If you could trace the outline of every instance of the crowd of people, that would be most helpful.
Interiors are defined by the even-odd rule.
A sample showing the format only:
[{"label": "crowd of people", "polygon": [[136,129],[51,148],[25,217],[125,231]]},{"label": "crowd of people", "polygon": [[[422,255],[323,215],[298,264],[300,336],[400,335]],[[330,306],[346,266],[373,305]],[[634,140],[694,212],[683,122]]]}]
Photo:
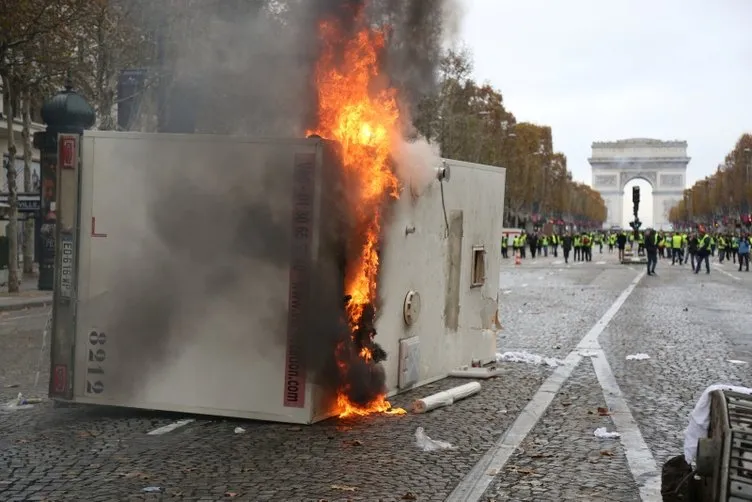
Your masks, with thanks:
[{"label": "crowd of people", "polygon": [[749,233],[741,231],[707,233],[705,226],[699,226],[697,230],[688,233],[682,232],[666,233],[649,229],[639,235],[640,245],[637,253],[644,253],[648,260],[648,275],[655,275],[655,268],[659,258],[671,258],[671,265],[684,265],[689,262],[694,273],[699,273],[704,266],[706,273],[710,274],[710,258],[717,256],[720,264],[727,260],[738,265],[738,271],[749,271],[750,248],[752,244],[752,238]]},{"label": "crowd of people", "polygon": [[603,254],[604,246],[609,245],[608,235],[602,232],[583,231],[579,232],[550,233],[536,232],[528,233],[524,231],[511,237],[509,233],[505,233],[502,239],[502,257],[506,259],[510,257],[510,247],[514,256],[524,259],[529,255],[533,260],[537,256],[547,257],[549,253],[558,258],[559,247],[562,251],[565,263],[569,263],[570,255],[574,261],[588,262],[592,260],[593,248],[597,248],[599,253]]},{"label": "crowd of people", "polygon": [[704,263],[706,273],[710,274],[710,259],[717,256],[720,263],[730,261],[739,266],[738,270],[749,272],[750,250],[752,246],[752,237],[749,233],[741,231],[721,232],[707,232],[704,226],[699,226],[696,231],[687,232],[681,231],[667,232],[650,229],[636,233],[630,230],[565,232],[561,233],[524,232],[512,235],[504,233],[501,249],[503,258],[508,259],[510,255],[510,248],[514,256],[524,259],[529,255],[533,260],[537,255],[546,257],[550,254],[557,258],[560,247],[566,264],[570,262],[570,255],[574,261],[590,262],[595,248],[602,254],[606,248],[608,253],[617,252],[620,261],[624,260],[627,248],[633,251],[636,246],[638,256],[645,256],[647,260],[648,275],[655,275],[655,269],[659,259],[671,259],[671,265],[685,265],[689,263],[694,273],[699,273]]}]

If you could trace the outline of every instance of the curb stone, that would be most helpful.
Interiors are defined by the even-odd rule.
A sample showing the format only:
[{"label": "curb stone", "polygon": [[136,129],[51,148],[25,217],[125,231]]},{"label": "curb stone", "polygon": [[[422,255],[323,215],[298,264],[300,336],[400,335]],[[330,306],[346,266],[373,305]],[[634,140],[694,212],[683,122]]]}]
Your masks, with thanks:
[{"label": "curb stone", "polygon": [[8,303],[4,304],[0,302],[0,312],[15,311],[22,310],[27,308],[44,307],[51,306],[53,302],[51,297],[45,297],[39,298],[29,299],[25,301],[21,301],[12,303]]}]

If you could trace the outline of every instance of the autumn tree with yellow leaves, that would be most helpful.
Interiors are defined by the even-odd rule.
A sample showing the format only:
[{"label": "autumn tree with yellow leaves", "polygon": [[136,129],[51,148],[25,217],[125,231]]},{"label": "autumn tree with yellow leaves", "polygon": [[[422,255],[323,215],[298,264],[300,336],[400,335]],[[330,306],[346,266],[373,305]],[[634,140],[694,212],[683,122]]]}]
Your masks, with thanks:
[{"label": "autumn tree with yellow leaves", "polygon": [[440,85],[437,93],[424,99],[418,108],[415,124],[418,129],[429,141],[439,143],[442,157],[505,167],[507,171],[505,202],[505,224],[517,227],[528,222],[558,221],[583,226],[600,226],[607,216],[605,204],[599,193],[584,184],[573,181],[565,155],[553,150],[551,127],[527,123],[518,123],[512,113],[505,108],[501,92],[488,85],[478,85],[470,77],[472,62],[468,53],[449,50],[442,61]]},{"label": "autumn tree with yellow leaves", "polygon": [[752,133],[745,133],[739,139],[734,148],[726,157],[723,164],[716,169],[715,173],[697,182],[690,188],[684,191],[682,200],[669,211],[669,219],[675,226],[690,227],[696,224],[714,225],[719,224],[752,223],[749,216],[752,211]]}]

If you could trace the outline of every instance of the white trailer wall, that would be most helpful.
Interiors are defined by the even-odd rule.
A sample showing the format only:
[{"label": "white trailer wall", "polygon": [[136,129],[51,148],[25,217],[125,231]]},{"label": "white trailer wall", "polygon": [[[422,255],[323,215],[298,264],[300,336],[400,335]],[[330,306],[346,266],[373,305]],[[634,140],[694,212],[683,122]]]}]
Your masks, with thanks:
[{"label": "white trailer wall", "polygon": [[[439,180],[433,181],[415,199],[408,188],[403,190],[385,239],[381,286],[383,302],[382,315],[377,325],[377,338],[391,356],[385,363],[388,388],[393,391],[399,388],[402,374],[402,389],[444,377],[450,371],[462,365],[469,365],[473,359],[489,362],[495,358],[496,347],[494,323],[496,319],[503,220],[505,169],[450,160],[445,160],[450,169],[450,179],[444,182],[443,202]],[[401,314],[406,296],[412,289],[420,294],[421,309],[416,322],[408,327]],[[483,256],[483,285],[472,285],[474,251]]]},{"label": "white trailer wall", "polygon": [[[242,201],[270,198],[269,173],[290,187],[298,154],[313,157],[321,170],[322,142],[314,140],[259,140],[191,135],[161,135],[86,131],[82,144],[78,294],[74,396],[75,401],[303,423],[328,417],[326,398],[305,374],[298,381],[302,386],[300,406],[286,402],[291,348],[282,335],[289,327],[278,322],[280,309],[287,320],[291,278],[288,251],[276,265],[250,257],[239,260],[224,251],[243,229],[224,227]],[[495,356],[495,327],[504,203],[505,169],[447,160],[450,177],[415,189],[406,186],[392,211],[382,248],[381,298],[376,340],[389,354],[384,365],[390,394],[441,378],[452,370],[476,360],[489,363]],[[134,317],[134,326],[155,329],[144,316],[157,315],[164,308],[178,309],[169,325],[157,327],[165,332],[162,343],[154,344],[141,336],[122,354],[110,351],[104,361],[92,360],[91,332],[109,332],[111,320],[126,313]],[[123,304],[123,288],[131,288],[144,276],[163,275],[168,283],[160,286],[164,293],[180,295],[181,303]],[[165,249],[159,232],[169,231],[169,225],[158,227],[154,219],[184,218],[180,226],[215,225],[212,243],[184,238],[184,249]],[[177,206],[168,199],[155,216],[154,201],[160,201],[159,189],[177,179],[186,189],[186,199]],[[292,193],[275,199],[275,214],[290,224]],[[196,259],[196,252],[210,265],[192,273],[175,274]],[[105,371],[97,375],[105,390],[91,393],[87,370]],[[126,366],[134,357],[159,363],[149,365],[148,385],[143,385],[142,363]],[[222,279],[236,285],[208,295],[207,284]],[[321,223],[321,181],[316,181],[315,226]],[[411,321],[406,322],[405,299],[409,292],[418,292],[412,296]],[[207,192],[213,201],[226,196],[226,205],[206,204]],[[124,343],[109,338],[108,350]],[[315,260],[318,238],[314,237],[311,248]],[[203,187],[191,194],[191,186]]]}]

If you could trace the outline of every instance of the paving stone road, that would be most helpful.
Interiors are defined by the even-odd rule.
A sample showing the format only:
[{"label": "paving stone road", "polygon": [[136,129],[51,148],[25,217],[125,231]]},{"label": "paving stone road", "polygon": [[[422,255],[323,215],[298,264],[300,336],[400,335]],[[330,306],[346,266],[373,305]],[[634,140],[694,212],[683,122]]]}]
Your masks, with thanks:
[{"label": "paving stone road", "polygon": [[[465,486],[475,488],[469,501],[639,500],[645,477],[635,478],[627,460],[635,445],[626,439],[596,439],[593,431],[600,426],[617,432],[626,418],[610,414],[602,381],[595,369],[598,357],[604,357],[629,409],[625,415],[635,423],[657,468],[670,456],[680,454],[687,414],[704,388],[712,383],[749,383],[752,358],[752,335],[746,327],[752,322],[752,274],[738,273],[733,266],[716,265],[710,275],[690,273],[688,267],[673,267],[659,261],[657,278],[643,277],[598,337],[602,353],[577,359],[576,367],[501,362],[502,377],[484,383],[481,393],[451,407],[423,415],[379,416],[349,420],[334,419],[307,427],[128,410],[82,407],[61,408],[44,401],[30,409],[0,412],[0,500],[93,501],[143,500],[356,501],[442,501]],[[595,253],[592,263],[564,265],[562,258],[526,259],[520,267],[505,261],[501,275],[499,352],[524,351],[562,360],[578,353],[577,346],[643,269],[619,265],[613,255]],[[47,386],[47,348],[41,351],[48,308],[0,312],[0,404],[18,394],[43,397]],[[550,398],[552,403],[539,416],[522,411],[547,392],[538,392],[541,385],[567,368],[568,377]],[[486,460],[516,441],[505,433],[519,426],[529,430],[497,470],[482,471]],[[456,449],[424,453],[415,446],[414,433],[421,425],[429,436],[452,443]],[[407,407],[413,398],[458,384],[449,379],[395,398],[396,404]],[[147,435],[150,431],[186,418],[195,420],[164,435]],[[647,353],[650,360],[626,360],[627,354]],[[160,487],[157,493],[142,492],[146,487]],[[232,432],[238,425],[247,430],[242,435]]]}]

